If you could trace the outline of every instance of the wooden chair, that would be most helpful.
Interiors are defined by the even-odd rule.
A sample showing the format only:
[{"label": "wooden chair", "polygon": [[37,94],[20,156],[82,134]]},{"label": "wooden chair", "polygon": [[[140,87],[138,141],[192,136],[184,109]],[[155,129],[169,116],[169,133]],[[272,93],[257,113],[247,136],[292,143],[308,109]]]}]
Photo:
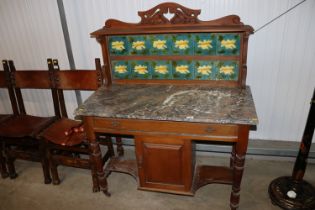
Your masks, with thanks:
[{"label": "wooden chair", "polygon": [[5,153],[8,170],[10,178],[13,179],[17,177],[14,164],[15,159],[23,159],[25,160],[41,162],[44,174],[45,184],[51,183],[51,180],[49,170],[48,161],[45,155],[45,150],[42,143],[38,140],[37,135],[55,121],[58,117],[58,111],[56,110],[57,106],[55,106],[55,112],[56,116],[46,117],[41,117],[29,115],[26,112],[23,100],[21,89],[51,89],[53,98],[57,96],[52,87],[50,76],[50,72],[46,70],[40,70],[36,71],[32,70],[16,71],[13,61],[3,61],[3,64],[5,72],[9,72],[10,76],[11,87],[14,94],[13,101],[11,97],[11,103],[17,102],[17,110],[14,116],[5,121],[5,126],[0,126],[0,137],[5,144]]},{"label": "wooden chair", "polygon": [[[1,138],[0,140],[0,173],[2,178],[7,178],[9,175],[7,171],[6,162],[4,155],[4,142]],[[10,78],[8,72],[1,71],[0,74],[0,88],[5,89],[7,89],[10,97],[14,99],[14,93],[13,93],[11,88],[9,88],[9,80]],[[4,114],[0,114],[0,125],[1,127],[5,126],[5,122],[11,117],[14,115]],[[15,114],[19,113],[18,112],[16,101],[13,103],[11,103],[13,112]],[[7,65],[7,61],[3,61],[3,65]]]},{"label": "wooden chair", "polygon": [[[93,183],[93,192],[101,191],[100,190],[97,177],[96,168],[94,162],[94,158],[89,145],[86,139],[83,127],[82,126],[82,122],[74,120],[68,118],[63,92],[63,90],[95,90],[103,84],[103,77],[101,69],[100,60],[98,59],[95,60],[96,66],[96,70],[92,70],[60,71],[59,65],[57,60],[48,59],[48,67],[50,71],[53,71],[55,86],[58,93],[58,102],[62,118],[56,122],[42,133],[41,136],[46,142],[47,155],[49,160],[53,184],[58,185],[60,182],[57,169],[57,165],[64,165],[72,167],[82,168],[91,170]],[[109,157],[114,155],[113,147],[109,136],[99,136],[100,143],[108,146],[108,150],[103,158],[103,165],[109,158]]]}]

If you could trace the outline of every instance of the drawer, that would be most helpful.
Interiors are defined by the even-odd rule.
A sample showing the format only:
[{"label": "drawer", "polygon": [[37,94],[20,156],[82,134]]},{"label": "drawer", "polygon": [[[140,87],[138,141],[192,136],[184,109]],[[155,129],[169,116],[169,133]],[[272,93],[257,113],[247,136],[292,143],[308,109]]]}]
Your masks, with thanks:
[{"label": "drawer", "polygon": [[150,133],[155,134],[173,135],[186,136],[232,136],[237,137],[238,133],[238,125],[222,124],[193,123],[182,122],[166,121],[143,120],[127,119],[98,118],[94,118],[94,127],[96,131],[103,132],[109,132],[116,131],[116,133],[125,134],[129,134],[134,135],[140,132]]}]

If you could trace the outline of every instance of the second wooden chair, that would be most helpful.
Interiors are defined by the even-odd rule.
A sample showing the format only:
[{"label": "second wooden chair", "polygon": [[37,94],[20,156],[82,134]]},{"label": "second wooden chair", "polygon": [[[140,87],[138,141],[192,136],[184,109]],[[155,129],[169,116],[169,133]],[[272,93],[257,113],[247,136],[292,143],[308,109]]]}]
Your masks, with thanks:
[{"label": "second wooden chair", "polygon": [[[76,70],[60,71],[59,65],[57,60],[48,59],[48,66],[50,71],[53,71],[55,87],[58,93],[58,102],[62,118],[56,122],[42,133],[41,136],[46,142],[47,154],[49,160],[53,183],[56,185],[60,183],[57,168],[58,165],[63,165],[80,168],[90,169],[92,174],[93,186],[93,192],[100,191],[95,165],[91,151],[90,145],[87,141],[81,121],[72,120],[68,118],[63,92],[65,90],[95,90],[103,84],[103,78],[99,59],[95,59],[96,70]],[[103,165],[110,156],[114,155],[113,147],[109,136],[99,136],[99,143],[107,145],[108,149],[103,158]]]}]

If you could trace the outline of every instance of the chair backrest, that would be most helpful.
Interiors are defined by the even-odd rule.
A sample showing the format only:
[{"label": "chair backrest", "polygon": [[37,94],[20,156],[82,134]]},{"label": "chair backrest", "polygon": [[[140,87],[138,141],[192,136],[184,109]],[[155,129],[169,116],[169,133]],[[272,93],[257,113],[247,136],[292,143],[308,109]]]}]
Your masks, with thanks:
[{"label": "chair backrest", "polygon": [[95,90],[104,84],[104,80],[102,72],[101,64],[100,63],[100,59],[95,59],[96,70],[60,70],[59,64],[57,59],[52,60],[51,58],[47,60],[49,70],[53,72],[53,77],[54,87],[56,89],[58,96],[58,101],[60,113],[62,117],[67,117],[66,107],[64,97],[63,90]]},{"label": "chair backrest", "polygon": [[12,84],[11,77],[9,62],[11,62],[13,61],[3,60],[2,61],[4,71],[2,72],[0,72],[0,88],[7,88],[9,95],[10,100],[13,113],[14,114],[16,115],[20,114],[20,111],[16,96],[15,97],[15,92]]},{"label": "chair backrest", "polygon": [[[13,94],[11,101],[16,102],[18,110],[18,114],[26,114],[25,106],[24,105],[21,89],[51,89],[52,97],[55,102],[57,94],[53,86],[52,71],[42,70],[16,70],[15,66],[13,61],[3,61],[5,72],[8,72],[10,76],[10,84]],[[57,104],[54,104],[54,110],[57,117],[60,112],[59,112]]]}]

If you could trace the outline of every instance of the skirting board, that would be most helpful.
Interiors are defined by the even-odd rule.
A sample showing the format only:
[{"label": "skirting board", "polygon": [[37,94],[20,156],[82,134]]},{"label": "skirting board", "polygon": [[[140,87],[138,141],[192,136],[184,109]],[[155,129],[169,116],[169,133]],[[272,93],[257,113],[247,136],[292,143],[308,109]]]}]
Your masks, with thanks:
[{"label": "skirting board", "polygon": [[[298,142],[281,141],[263,140],[249,140],[249,144],[247,152],[247,155],[271,156],[286,157],[296,157],[299,150],[300,143]],[[227,153],[231,153],[231,145],[226,145],[207,143],[202,143],[196,142],[196,151],[201,152]],[[122,143],[123,141],[123,145],[134,146],[134,142],[133,139],[127,138],[123,138]],[[309,159],[315,159],[315,149],[312,145],[309,155]]]}]

